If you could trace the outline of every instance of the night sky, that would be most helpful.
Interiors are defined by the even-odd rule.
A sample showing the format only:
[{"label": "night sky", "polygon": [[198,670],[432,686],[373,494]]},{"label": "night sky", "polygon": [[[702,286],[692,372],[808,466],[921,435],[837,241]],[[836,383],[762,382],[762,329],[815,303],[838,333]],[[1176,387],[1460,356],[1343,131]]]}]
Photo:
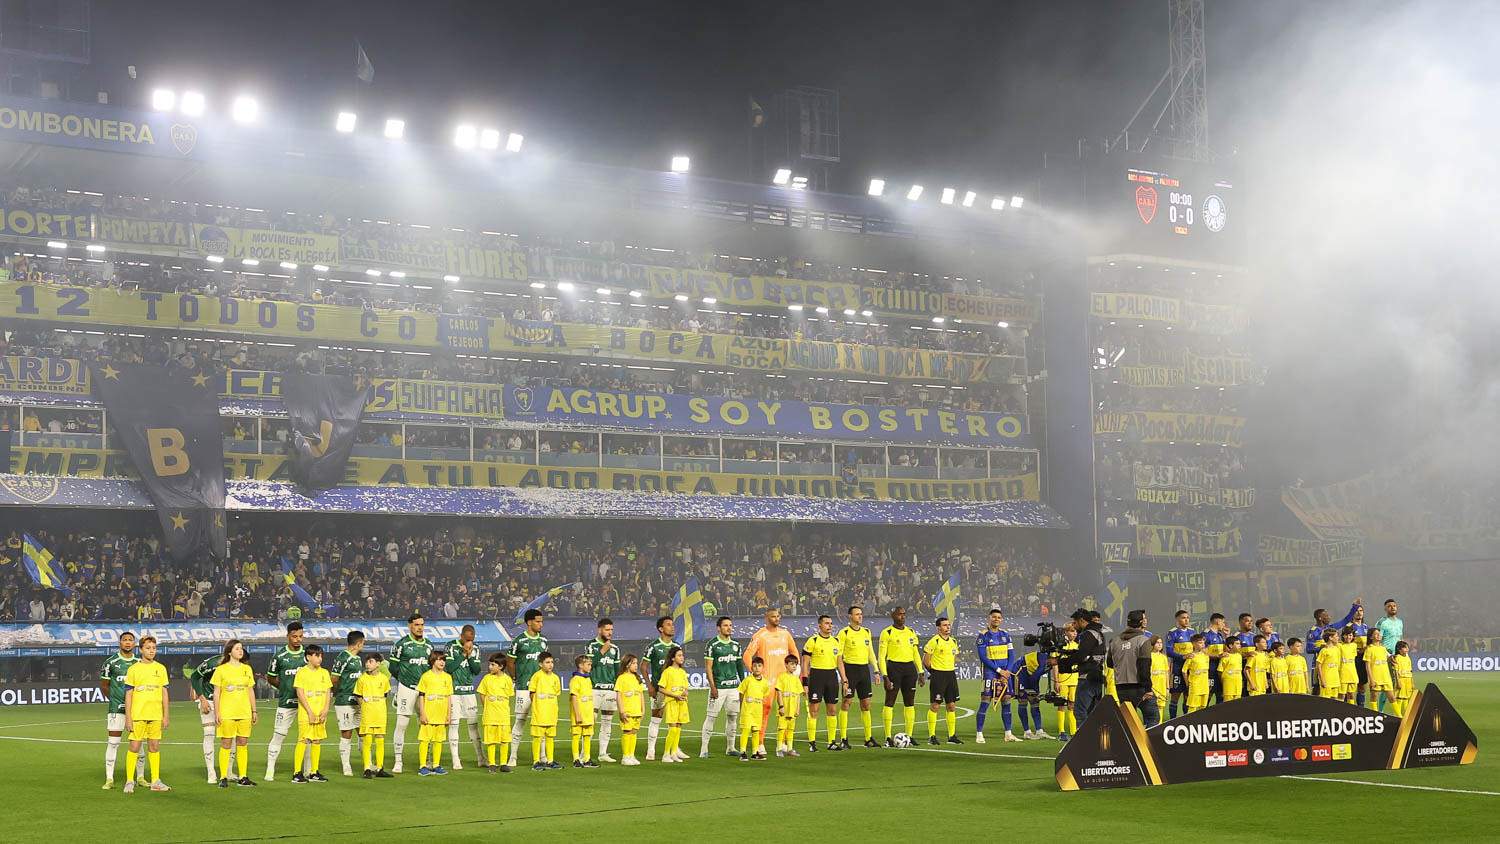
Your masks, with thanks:
[{"label": "night sky", "polygon": [[[836,190],[858,193],[870,176],[959,182],[1002,191],[1035,181],[1044,153],[1065,154],[1082,138],[1117,133],[1166,67],[1166,2],[929,3],[853,2],[739,3],[627,2],[269,2],[214,4],[156,1],[95,4],[94,70],[121,105],[144,105],[153,86],[198,87],[223,107],[241,88],[258,92],[269,120],[292,118],[315,127],[355,100],[368,120],[400,112],[412,136],[444,142],[461,117],[492,121],[568,158],[662,170],[672,151],[686,150],[700,174],[745,180],[749,96],[769,108],[772,95],[796,84],[832,88],[842,93],[844,161],[831,183]],[[1296,8],[1280,1],[1246,5],[1209,2],[1210,97],[1224,106],[1214,135],[1226,151],[1234,148],[1231,111],[1237,108],[1234,70],[1283,25],[1274,10]],[[355,86],[354,38],[360,38],[377,71],[373,86]],[[134,83],[123,72],[133,63],[140,71]]]}]

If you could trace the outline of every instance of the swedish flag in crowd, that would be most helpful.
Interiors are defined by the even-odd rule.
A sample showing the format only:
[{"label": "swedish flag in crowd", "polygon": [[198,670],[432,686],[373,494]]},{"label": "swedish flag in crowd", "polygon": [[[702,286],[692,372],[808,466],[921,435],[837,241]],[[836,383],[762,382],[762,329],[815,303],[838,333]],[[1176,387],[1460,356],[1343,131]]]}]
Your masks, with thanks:
[{"label": "swedish flag in crowd", "polygon": [[513,623],[521,624],[524,620],[525,613],[533,609],[540,609],[553,599],[559,596],[567,590],[582,587],[582,582],[574,582],[556,586],[537,596],[518,609]]},{"label": "swedish flag in crowd", "polygon": [[34,583],[42,587],[66,590],[66,574],[60,565],[55,564],[53,555],[46,547],[29,534],[23,534],[22,556],[24,565]]},{"label": "swedish flag in crowd", "polygon": [[936,618],[945,618],[952,620],[957,618],[961,590],[960,585],[961,575],[955,572],[948,580],[943,583],[932,601]]},{"label": "swedish flag in crowd", "polygon": [[709,625],[704,613],[704,598],[699,583],[695,577],[690,577],[678,590],[673,602],[672,611],[675,627],[674,641],[681,645],[707,635]]}]

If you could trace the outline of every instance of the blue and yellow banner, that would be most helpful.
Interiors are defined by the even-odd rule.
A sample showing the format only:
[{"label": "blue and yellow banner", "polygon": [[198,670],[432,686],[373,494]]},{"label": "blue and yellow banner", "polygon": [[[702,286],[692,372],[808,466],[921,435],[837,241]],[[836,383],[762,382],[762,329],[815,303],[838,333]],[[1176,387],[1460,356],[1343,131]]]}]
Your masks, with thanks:
[{"label": "blue and yellow banner", "polygon": [[1156,525],[1142,524],[1136,526],[1136,553],[1144,557],[1208,559],[1225,559],[1239,557],[1242,541],[1240,529],[1236,528],[1225,531],[1205,531],[1179,525]]},{"label": "blue and yellow banner", "polygon": [[712,629],[704,614],[704,597],[698,581],[696,577],[689,577],[685,583],[680,586],[674,596],[672,604],[672,616],[675,622],[674,642],[681,645],[700,639],[707,638],[708,633]]},{"label": "blue and yellow banner", "polygon": [[52,553],[41,543],[29,534],[23,534],[22,555],[23,564],[34,584],[45,588],[66,589],[66,573],[60,566],[56,565]]},{"label": "blue and yellow banner", "polygon": [[22,237],[80,239],[89,237],[91,216],[64,211],[52,212],[0,206],[0,236],[9,235]]},{"label": "blue and yellow banner", "polygon": [[41,393],[84,396],[90,396],[90,391],[87,367],[77,359],[27,356],[0,356],[0,393]]},{"label": "blue and yellow banner", "polygon": [[1242,447],[1246,418],[1212,414],[1182,413],[1163,411],[1128,411],[1102,412],[1094,413],[1094,434],[1099,435],[1118,435],[1128,442],[1173,444],[1178,442],[1218,444],[1233,447]]},{"label": "blue and yellow banner", "polygon": [[1195,302],[1176,298],[1143,293],[1118,291],[1090,293],[1090,314],[1099,318],[1157,323],[1179,327],[1195,332],[1217,335],[1231,335],[1243,331],[1247,322],[1247,314],[1244,308],[1234,305]]},{"label": "blue and yellow banner", "polygon": [[[972,480],[943,480],[817,476],[790,476],[562,466],[545,466],[479,461],[392,459],[354,456],[347,462],[344,485],[370,487],[386,486],[584,490],[597,489],[624,492],[669,493],[697,496],[807,497],[824,499],[879,500],[919,502],[1039,501],[1039,479],[1037,473]],[[125,452],[88,449],[24,447],[11,449],[10,474],[96,478],[138,477]],[[257,455],[233,453],[223,455],[227,478],[264,481],[292,481],[290,467],[284,454]]]},{"label": "blue and yellow banner", "polygon": [[44,144],[104,151],[151,155],[182,159],[199,157],[204,143],[205,127],[203,122],[167,113],[137,112],[104,106],[7,96],[0,100],[0,141]]},{"label": "blue and yellow banner", "polygon": [[941,584],[938,591],[932,599],[935,617],[953,620],[958,617],[958,606],[961,599],[961,573],[956,572]]}]

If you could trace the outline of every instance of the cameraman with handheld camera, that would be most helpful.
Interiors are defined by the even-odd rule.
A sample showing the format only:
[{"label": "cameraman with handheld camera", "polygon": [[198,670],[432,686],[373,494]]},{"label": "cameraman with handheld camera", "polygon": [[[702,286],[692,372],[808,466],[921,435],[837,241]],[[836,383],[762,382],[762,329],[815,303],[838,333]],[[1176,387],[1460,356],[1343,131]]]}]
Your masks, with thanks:
[{"label": "cameraman with handheld camera", "polygon": [[1080,608],[1071,615],[1072,625],[1077,634],[1077,650],[1059,652],[1051,661],[1063,672],[1077,672],[1078,682],[1074,700],[1074,716],[1079,724],[1083,723],[1099,698],[1103,696],[1106,644],[1099,613]]},{"label": "cameraman with handheld camera", "polygon": [[1114,669],[1117,695],[1120,702],[1132,704],[1141,714],[1145,728],[1153,727],[1160,719],[1160,702],[1155,699],[1151,683],[1151,657],[1150,634],[1145,630],[1147,619],[1145,610],[1132,610],[1127,614],[1125,630],[1109,644],[1107,664]]}]

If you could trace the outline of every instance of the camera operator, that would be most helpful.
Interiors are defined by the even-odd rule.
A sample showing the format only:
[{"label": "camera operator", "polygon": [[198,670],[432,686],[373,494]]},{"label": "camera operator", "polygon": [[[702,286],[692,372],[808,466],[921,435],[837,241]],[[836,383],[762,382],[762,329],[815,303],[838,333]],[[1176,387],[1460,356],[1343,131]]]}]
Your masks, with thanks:
[{"label": "camera operator", "polygon": [[1077,649],[1063,652],[1056,657],[1055,662],[1061,672],[1077,672],[1078,678],[1073,710],[1078,723],[1083,723],[1103,693],[1104,683],[1104,661],[1106,657],[1106,644],[1099,614],[1079,607],[1071,616],[1073,627],[1077,633]]},{"label": "camera operator", "polygon": [[1150,680],[1151,660],[1150,634],[1145,630],[1147,618],[1144,610],[1133,610],[1128,613],[1125,630],[1109,644],[1107,664],[1114,669],[1117,695],[1120,702],[1132,704],[1141,713],[1143,724],[1147,729],[1155,725],[1160,718],[1159,702],[1155,700]]}]

